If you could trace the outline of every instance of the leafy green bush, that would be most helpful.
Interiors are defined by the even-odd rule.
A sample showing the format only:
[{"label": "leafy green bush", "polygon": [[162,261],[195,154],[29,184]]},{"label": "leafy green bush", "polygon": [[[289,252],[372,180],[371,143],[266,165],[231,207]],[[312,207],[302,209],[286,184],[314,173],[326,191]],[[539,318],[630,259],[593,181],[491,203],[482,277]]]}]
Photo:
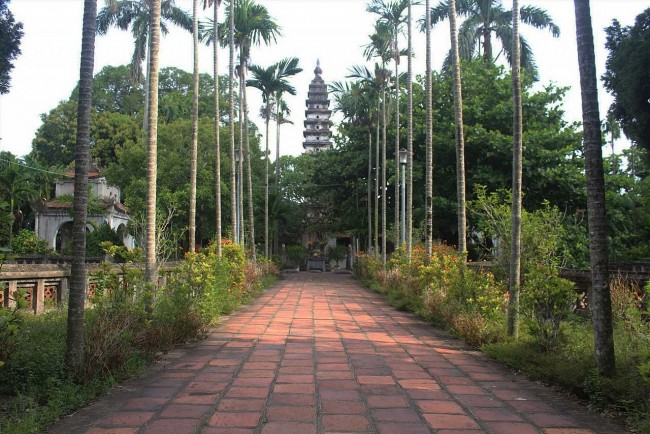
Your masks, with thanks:
[{"label": "leafy green bush", "polygon": [[290,267],[299,267],[304,261],[307,255],[307,251],[305,247],[301,245],[290,245],[286,247],[286,255],[289,263],[287,265]]},{"label": "leafy green bush", "polygon": [[230,312],[253,295],[278,269],[263,261],[258,266],[250,266],[240,246],[229,244],[223,246],[223,256],[219,258],[213,245],[199,254],[189,254],[173,273],[166,286],[158,289],[154,295],[143,277],[142,268],[130,262],[140,257],[140,253],[105,244],[108,253],[120,255],[126,260],[118,268],[105,264],[90,277],[96,286],[92,300],[94,308],[86,310],[84,330],[84,369],[80,378],[75,379],[66,371],[65,362],[66,310],[53,310],[41,315],[27,315],[20,312],[0,309],[0,360],[1,394],[11,397],[0,414],[0,432],[24,433],[41,431],[58,418],[73,411],[119,381],[138,372],[159,354],[176,344],[201,336],[208,325],[216,323],[221,314]]},{"label": "leafy green bush", "polygon": [[336,266],[339,267],[339,261],[346,259],[348,254],[348,250],[346,246],[340,245],[336,245],[328,249],[328,257],[336,262]]},{"label": "leafy green bush", "polygon": [[12,245],[12,251],[16,254],[31,254],[35,255],[48,254],[52,254],[53,250],[48,246],[47,241],[39,237],[32,230],[23,229],[16,234],[13,238]]},{"label": "leafy green bush", "polygon": [[524,279],[521,297],[521,310],[529,317],[528,326],[532,335],[537,337],[537,341],[544,350],[549,351],[556,348],[561,338],[561,325],[568,319],[572,312],[571,305],[575,298],[574,283],[559,277],[557,268],[539,266],[529,270]]},{"label": "leafy green bush", "polygon": [[101,243],[108,242],[117,246],[122,246],[123,242],[117,232],[109,227],[107,223],[103,223],[92,232],[87,235],[86,240],[86,254],[89,256],[100,256],[104,254],[104,248]]}]

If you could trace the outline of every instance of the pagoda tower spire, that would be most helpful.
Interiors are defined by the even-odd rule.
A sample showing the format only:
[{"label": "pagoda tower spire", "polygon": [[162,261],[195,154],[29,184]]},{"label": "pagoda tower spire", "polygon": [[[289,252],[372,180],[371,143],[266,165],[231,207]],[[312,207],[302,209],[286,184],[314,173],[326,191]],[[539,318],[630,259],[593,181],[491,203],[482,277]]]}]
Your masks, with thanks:
[{"label": "pagoda tower spire", "polygon": [[315,153],[324,149],[328,149],[332,147],[330,125],[330,119],[332,111],[329,108],[330,101],[328,97],[327,85],[324,81],[321,76],[323,72],[320,65],[320,60],[317,60],[317,64],[314,71],[315,77],[310,83],[306,103],[307,108],[305,112],[304,130],[303,134],[304,138],[303,147],[306,153]]}]

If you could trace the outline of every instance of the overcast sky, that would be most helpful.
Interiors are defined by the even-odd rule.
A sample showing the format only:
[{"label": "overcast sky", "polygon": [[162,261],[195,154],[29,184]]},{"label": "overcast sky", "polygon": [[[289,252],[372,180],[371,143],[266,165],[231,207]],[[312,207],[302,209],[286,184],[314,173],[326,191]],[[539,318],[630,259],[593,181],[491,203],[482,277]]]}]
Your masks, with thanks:
[{"label": "overcast sky", "polygon": [[[78,81],[83,0],[13,0],[9,6],[16,19],[24,24],[24,35],[21,45],[22,54],[14,63],[10,93],[0,97],[0,147],[19,156],[29,153],[35,133],[41,123],[40,114],[49,112],[61,101],[67,99]],[[298,57],[304,71],[292,80],[299,94],[287,97],[292,113],[290,117],[294,125],[284,125],[282,130],[281,153],[296,155],[302,152],[302,135],[306,95],[316,62],[320,58],[324,80],[329,83],[344,80],[351,66],[365,63],[362,53],[373,31],[374,15],[365,12],[367,0],[257,0],[266,6],[281,28],[282,36],[275,45],[268,47],[253,47],[251,63],[267,66],[285,57]],[[522,26],[522,35],[527,38],[534,52],[540,75],[539,87],[551,82],[572,88],[564,102],[568,121],[580,121],[580,98],[573,0],[521,0],[521,4],[537,6],[547,10],[561,30],[561,38],[553,39],[548,32]],[[647,0],[591,0],[598,76],[604,74],[606,57],[604,28],[615,18],[625,25],[632,25],[636,16],[649,6]],[[113,29],[105,36],[98,36],[96,42],[95,73],[107,65],[129,64],[134,44],[130,33]],[[162,39],[160,67],[173,66],[192,72],[192,38],[188,33],[175,29]],[[432,50],[433,68],[438,69],[449,48],[449,25],[445,22],[434,27]],[[424,33],[414,34],[415,73],[424,72]],[[264,133],[263,122],[258,116],[261,99],[257,90],[249,89],[251,118]],[[201,72],[212,73],[212,48],[202,48],[199,59]],[[611,102],[611,97],[601,89],[600,96],[601,119]],[[222,74],[227,74],[227,49],[220,52]],[[191,12],[191,0],[176,0],[178,6]],[[414,16],[417,20],[424,15],[424,6],[414,6]],[[271,134],[271,146],[273,159],[275,134]],[[98,8],[104,7],[104,0],[98,0]],[[504,0],[503,4],[509,9],[511,1]],[[205,12],[200,18],[211,16],[211,12]],[[431,6],[437,5],[438,0],[431,0]]]}]

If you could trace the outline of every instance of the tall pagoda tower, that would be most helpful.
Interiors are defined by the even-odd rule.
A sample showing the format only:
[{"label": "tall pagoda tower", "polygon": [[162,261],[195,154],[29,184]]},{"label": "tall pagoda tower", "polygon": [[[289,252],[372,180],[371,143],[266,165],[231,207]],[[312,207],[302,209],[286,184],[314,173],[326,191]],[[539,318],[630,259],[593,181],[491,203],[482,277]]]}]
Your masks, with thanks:
[{"label": "tall pagoda tower", "polygon": [[327,85],[322,78],[322,70],[320,66],[320,61],[318,60],[317,65],[314,71],[315,75],[309,86],[308,95],[306,102],[307,108],[305,112],[304,130],[303,134],[304,138],[303,147],[306,153],[315,153],[324,149],[328,149],[332,147],[330,125],[330,119],[332,111],[329,108],[329,103]]}]

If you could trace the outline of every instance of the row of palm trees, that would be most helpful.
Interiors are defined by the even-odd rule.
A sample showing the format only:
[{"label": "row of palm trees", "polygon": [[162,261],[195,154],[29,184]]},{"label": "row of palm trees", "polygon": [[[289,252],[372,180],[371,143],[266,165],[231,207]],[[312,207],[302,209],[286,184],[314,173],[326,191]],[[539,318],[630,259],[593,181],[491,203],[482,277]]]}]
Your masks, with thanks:
[{"label": "row of palm trees", "polygon": [[[595,72],[588,0],[575,0],[583,102],[589,202],[592,266],[594,290],[596,356],[603,373],[613,373],[613,346],[611,327],[611,310],[607,280],[606,235],[604,231],[604,196],[597,101],[595,97]],[[433,10],[427,0],[424,28],[426,35],[426,192],[425,204],[426,252],[432,254],[433,176],[431,65],[430,26],[446,15],[451,21],[451,60],[454,70],[454,97],[456,120],[459,219],[459,235],[464,232],[464,184],[462,128],[462,91],[460,87],[459,59],[468,52],[463,44],[481,38],[484,57],[492,61],[491,32],[504,39],[509,33],[503,18],[508,12],[498,8],[497,0],[461,0],[441,3]],[[74,224],[73,230],[75,259],[72,266],[68,339],[68,361],[71,367],[80,367],[83,345],[83,302],[85,291],[85,273],[84,264],[90,105],[92,94],[92,71],[94,55],[94,39],[99,20],[96,16],[96,0],[85,0],[80,83],[75,179]],[[229,91],[231,184],[235,186],[234,101],[234,49],[239,47],[239,124],[240,132],[239,161],[245,160],[248,195],[248,210],[251,259],[255,262],[255,251],[246,90],[246,76],[251,46],[274,41],[279,34],[279,28],[263,7],[250,0],[229,1],[226,21],[219,26],[217,17],[220,0],[204,0],[204,7],[214,6],[212,42],[219,41],[230,48]],[[381,125],[382,234],[386,235],[386,162],[387,94],[386,65],[391,59],[395,64],[395,96],[399,95],[399,65],[401,54],[397,40],[403,24],[407,23],[409,69],[407,85],[411,110],[411,14],[412,0],[391,1],[371,0],[367,10],[380,16],[367,52],[368,58],[379,57],[382,64],[375,67],[376,78],[367,83],[376,98],[365,101],[369,140],[369,155],[371,155],[371,127],[376,128],[377,139]],[[148,51],[146,128],[148,153],[147,176],[147,221],[145,274],[153,286],[156,280],[156,161],[158,101],[158,61],[163,5],[172,8],[173,0],[108,0],[106,8],[113,8],[120,3],[147,8],[147,17],[137,22],[132,14],[117,15],[109,22],[122,27],[128,22],[134,23],[133,29],[145,29]],[[516,235],[521,229],[521,103],[520,60],[526,44],[520,41],[519,22],[539,15],[524,13],[517,0],[513,0],[511,42],[503,44],[506,55],[513,66],[513,96],[514,112],[513,163],[512,263],[517,264],[520,241]],[[516,335],[519,283],[519,267],[513,264],[510,275],[509,333]],[[496,27],[481,26],[479,19],[467,19],[460,27],[460,39],[456,34],[455,17],[473,9],[481,10],[483,23],[498,22]],[[408,112],[408,147],[411,154],[408,164],[409,192],[412,192],[412,113]],[[198,44],[198,0],[194,0],[192,25],[195,51]],[[268,250],[268,155],[267,151],[267,193],[265,219],[265,254]],[[409,206],[408,248],[412,246],[412,218]],[[270,95],[278,91],[263,87],[266,94],[266,114],[269,110]],[[386,262],[386,236],[382,236],[382,260]],[[231,192],[232,210],[237,209],[235,188]],[[233,222],[238,220],[243,234],[242,217],[233,215]],[[258,70],[253,82],[258,82],[264,71]],[[215,82],[218,75],[218,62],[215,54]],[[399,128],[399,107],[396,111],[396,128]],[[396,133],[396,153],[399,149],[399,133]],[[214,126],[218,132],[218,109]],[[375,215],[375,235],[379,231]],[[556,31],[551,22],[544,25]],[[464,236],[458,247],[464,249]],[[215,133],[217,153],[220,145]],[[239,241],[241,232],[232,236]],[[193,161],[193,178],[196,165],[194,156]],[[396,206],[396,222],[400,219]],[[395,172],[399,173],[398,157]],[[265,120],[268,129],[269,114]],[[407,18],[401,17],[406,9]],[[220,181],[217,171],[217,186]]]},{"label": "row of palm trees", "polygon": [[[459,59],[473,57],[476,47],[487,62],[494,62],[492,32],[502,43],[502,51],[512,67],[513,95],[513,159],[511,228],[512,232],[509,279],[508,334],[518,336],[521,253],[522,171],[523,148],[522,143],[521,67],[525,67],[536,77],[535,66],[530,48],[519,32],[520,22],[550,30],[553,36],[559,36],[559,29],[543,10],[531,7],[519,7],[519,0],[513,0],[512,11],[506,11],[496,0],[467,0],[443,1],[433,8],[425,0],[426,13],[422,25],[426,35],[426,65],[425,82],[426,102],[425,249],[428,256],[432,254],[433,240],[433,175],[431,68],[431,47],[430,30],[432,25],[446,18],[450,20],[451,48],[447,63],[452,65],[456,132],[458,224],[458,249],[465,254],[466,222],[462,95]],[[378,251],[377,238],[382,235],[381,258],[386,263],[386,167],[387,89],[390,74],[385,67],[393,59],[395,68],[393,87],[395,94],[395,152],[399,152],[399,64],[401,53],[398,48],[397,40],[404,10],[408,11],[406,19],[409,45],[406,55],[411,59],[411,13],[412,1],[394,1],[372,0],[367,10],[380,16],[366,51],[367,58],[379,57],[381,64],[376,66],[374,75],[365,67],[354,67],[349,77],[357,79],[355,83],[334,83],[333,90],[338,93],[337,107],[349,121],[367,125],[369,142],[368,194],[369,214],[368,222],[369,246],[372,240],[371,207],[372,127],[376,127],[374,248]],[[593,40],[588,0],[575,0],[579,62],[581,66],[581,76],[588,75],[588,79],[582,79],[585,146],[588,179],[590,248],[594,289],[598,294],[594,309],[594,333],[598,366],[604,374],[612,375],[614,367],[610,298],[607,275],[607,246],[599,121],[596,94],[596,77],[593,56]],[[408,85],[408,159],[409,199],[412,193],[412,119],[411,70],[409,62]],[[399,189],[395,182],[395,239],[399,241]],[[412,206],[409,202],[406,248],[409,253],[412,247]],[[382,202],[381,233],[378,227],[379,195]],[[467,17],[457,31],[456,15]],[[396,154],[395,180],[399,179],[399,159]],[[379,153],[381,128],[381,164]]]}]

